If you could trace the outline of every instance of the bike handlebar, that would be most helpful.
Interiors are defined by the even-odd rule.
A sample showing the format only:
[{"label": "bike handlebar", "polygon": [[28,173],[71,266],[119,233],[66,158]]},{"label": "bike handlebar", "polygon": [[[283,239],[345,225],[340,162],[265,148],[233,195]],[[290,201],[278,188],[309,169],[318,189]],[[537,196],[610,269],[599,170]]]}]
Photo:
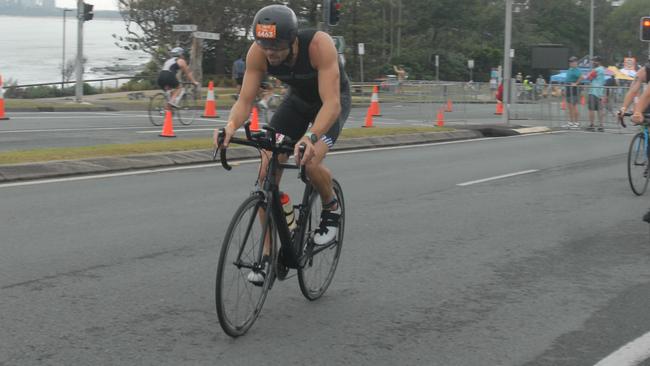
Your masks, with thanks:
[{"label": "bike handlebar", "polygon": [[[233,136],[229,142],[238,144],[271,151],[277,153],[286,153],[290,155],[294,152],[295,142],[285,135],[281,142],[276,141],[276,130],[269,126],[262,127],[267,132],[250,132],[250,122],[244,125],[246,139],[238,138]],[[218,152],[220,158],[221,164],[225,170],[229,171],[233,168],[228,164],[227,157],[227,148],[223,147],[223,142],[225,138],[225,129],[222,128],[219,132],[217,138],[217,146],[213,153],[213,160],[216,160]],[[305,169],[304,163],[298,167],[282,164],[282,168],[300,169],[299,177],[306,184],[308,180]],[[303,143],[299,149],[300,158],[303,156],[306,147]]]},{"label": "bike handlebar", "polygon": [[[634,114],[629,112],[621,113],[620,112],[616,115],[618,115],[618,120],[622,127],[626,128],[627,127],[624,121],[624,117],[633,115]],[[644,117],[644,122],[643,120],[642,124],[649,124],[650,122],[650,113],[641,113]]]}]

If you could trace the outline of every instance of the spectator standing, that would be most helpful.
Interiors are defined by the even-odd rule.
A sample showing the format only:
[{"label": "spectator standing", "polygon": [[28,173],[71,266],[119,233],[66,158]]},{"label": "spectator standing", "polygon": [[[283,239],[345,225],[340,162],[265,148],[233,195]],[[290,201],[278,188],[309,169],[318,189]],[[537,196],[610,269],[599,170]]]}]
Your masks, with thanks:
[{"label": "spectator standing", "polygon": [[233,62],[232,71],[232,78],[236,81],[237,87],[237,95],[239,95],[243,81],[243,79],[246,67],[243,59],[241,53],[238,58]]},{"label": "spectator standing", "polygon": [[582,79],[582,75],[577,66],[578,61],[577,57],[573,56],[569,58],[569,68],[566,72],[566,76],[565,83],[566,81],[565,94],[566,102],[568,107],[569,121],[565,127],[572,128],[579,128],[580,126],[578,121],[579,115],[577,105],[579,98],[579,83]]},{"label": "spectator standing", "polygon": [[600,132],[604,132],[603,120],[604,116],[603,99],[605,95],[604,87],[605,83],[605,69],[602,65],[602,60],[600,56],[595,56],[592,58],[593,70],[589,73],[588,78],[591,82],[591,86],[589,89],[589,101],[588,106],[590,123],[589,130],[594,130],[595,116],[597,112],[598,114],[599,125],[597,130]]},{"label": "spectator standing", "polygon": [[543,76],[539,74],[537,80],[536,78],[535,86],[536,96],[537,98],[545,96],[544,95],[544,90],[546,86],[546,82]]}]

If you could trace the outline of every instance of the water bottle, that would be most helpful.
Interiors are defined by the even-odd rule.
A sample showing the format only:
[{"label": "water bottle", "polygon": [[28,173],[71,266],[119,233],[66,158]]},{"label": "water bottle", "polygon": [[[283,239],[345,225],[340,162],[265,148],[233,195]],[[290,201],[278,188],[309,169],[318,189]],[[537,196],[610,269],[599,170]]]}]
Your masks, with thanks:
[{"label": "water bottle", "polygon": [[287,194],[282,192],[280,199],[283,209],[286,221],[290,230],[294,230],[297,226],[295,219],[294,210],[290,198]]}]

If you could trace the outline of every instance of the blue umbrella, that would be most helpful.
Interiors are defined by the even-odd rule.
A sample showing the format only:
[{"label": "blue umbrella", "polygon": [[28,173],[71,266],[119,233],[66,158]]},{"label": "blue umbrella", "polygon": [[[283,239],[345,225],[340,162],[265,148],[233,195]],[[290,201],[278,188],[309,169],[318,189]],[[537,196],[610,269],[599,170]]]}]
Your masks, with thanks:
[{"label": "blue umbrella", "polygon": [[554,75],[552,75],[550,79],[552,81],[550,82],[563,83],[566,81],[566,72],[561,72],[561,73]]}]

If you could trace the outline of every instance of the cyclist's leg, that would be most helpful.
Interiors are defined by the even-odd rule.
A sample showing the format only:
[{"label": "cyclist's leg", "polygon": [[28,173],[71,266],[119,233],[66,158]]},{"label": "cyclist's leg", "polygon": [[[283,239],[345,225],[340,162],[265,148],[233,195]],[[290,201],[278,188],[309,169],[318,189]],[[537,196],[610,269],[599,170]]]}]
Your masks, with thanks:
[{"label": "cyclist's leg", "polygon": [[341,93],[341,112],[335,124],[321,138],[315,145],[315,155],[307,165],[307,173],[313,185],[320,195],[322,204],[321,219],[321,223],[319,230],[314,238],[315,244],[326,244],[335,238],[338,231],[339,220],[340,218],[339,208],[333,188],[332,176],[331,172],[323,163],[324,158],[335,143],[350,112],[351,99],[349,93]]}]

